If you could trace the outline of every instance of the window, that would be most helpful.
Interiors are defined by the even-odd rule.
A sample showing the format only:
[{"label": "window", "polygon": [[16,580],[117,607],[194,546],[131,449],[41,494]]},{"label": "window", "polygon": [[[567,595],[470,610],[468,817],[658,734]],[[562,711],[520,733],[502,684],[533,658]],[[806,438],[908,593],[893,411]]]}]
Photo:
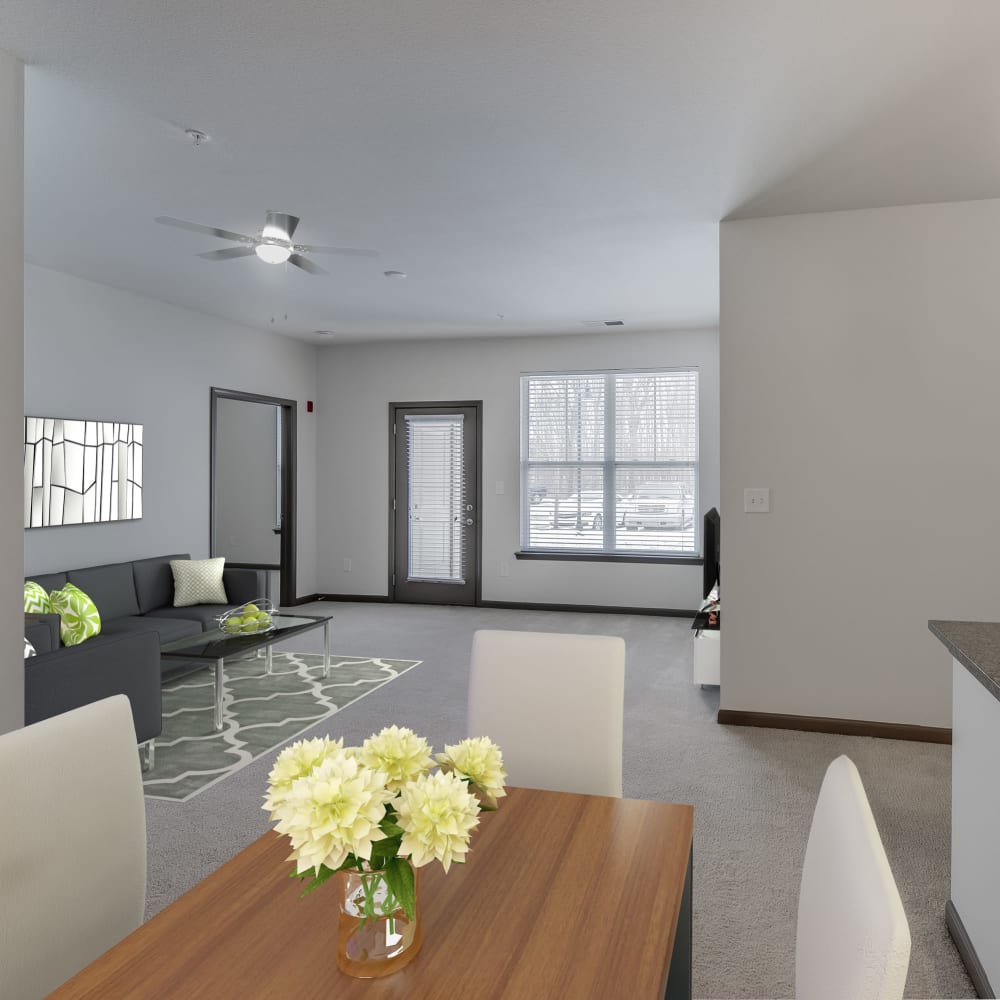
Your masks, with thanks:
[{"label": "window", "polygon": [[524,375],[521,379],[521,470],[522,548],[527,551],[582,552],[627,555],[696,556],[698,543],[696,522],[698,471],[698,374],[695,368],[631,372],[620,371]]}]

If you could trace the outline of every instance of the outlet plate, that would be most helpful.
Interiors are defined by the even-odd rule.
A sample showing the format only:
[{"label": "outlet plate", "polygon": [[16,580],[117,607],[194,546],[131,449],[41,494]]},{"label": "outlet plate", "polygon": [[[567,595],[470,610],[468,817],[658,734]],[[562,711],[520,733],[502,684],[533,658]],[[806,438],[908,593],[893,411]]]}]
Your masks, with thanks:
[{"label": "outlet plate", "polygon": [[744,511],[748,513],[768,513],[770,510],[770,488],[744,488]]},{"label": "outlet plate", "polygon": [[350,572],[352,569],[352,560],[345,557],[343,561],[343,570],[346,572]]}]

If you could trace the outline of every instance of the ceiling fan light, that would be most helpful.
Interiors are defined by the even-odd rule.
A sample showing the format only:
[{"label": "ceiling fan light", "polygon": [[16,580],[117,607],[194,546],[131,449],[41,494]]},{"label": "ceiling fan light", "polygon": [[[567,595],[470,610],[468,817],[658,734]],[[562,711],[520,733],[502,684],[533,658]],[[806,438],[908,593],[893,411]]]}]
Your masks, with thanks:
[{"label": "ceiling fan light", "polygon": [[260,243],[255,248],[255,252],[260,259],[268,263],[277,264],[286,262],[291,255],[291,249],[287,246],[274,243]]}]

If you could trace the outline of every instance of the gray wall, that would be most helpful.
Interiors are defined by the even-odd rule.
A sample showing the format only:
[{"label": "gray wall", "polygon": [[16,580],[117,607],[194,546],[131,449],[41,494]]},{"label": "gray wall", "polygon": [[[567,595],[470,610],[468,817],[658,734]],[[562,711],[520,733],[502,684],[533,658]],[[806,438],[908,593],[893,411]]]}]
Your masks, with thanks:
[{"label": "gray wall", "polygon": [[25,325],[24,406],[31,414],[128,420],[144,425],[144,515],[142,520],[111,524],[33,529],[24,532],[24,561],[28,573],[183,551],[202,558],[209,550],[209,456],[210,386],[217,386],[298,400],[298,594],[315,593],[316,426],[304,403],[316,394],[315,348],[289,338],[268,334],[29,264],[25,271]]},{"label": "gray wall", "polygon": [[21,477],[18,473],[23,459],[23,158],[23,65],[5,53],[0,52],[0,229],[0,357],[0,461],[7,474],[0,478],[0,611],[0,637],[3,643],[0,658],[0,733],[22,726],[24,676],[21,644],[23,627],[21,608],[23,495]]},{"label": "gray wall", "polygon": [[522,372],[586,369],[698,365],[701,372],[701,506],[706,509],[719,501],[718,420],[718,333],[707,331],[636,334],[623,333],[552,337],[331,346],[320,350],[318,477],[322,515],[318,528],[320,593],[385,595],[387,591],[388,546],[388,402],[393,401],[483,400],[483,599],[499,601],[690,609],[700,601],[701,567],[514,560],[519,546],[519,377]]},{"label": "gray wall", "polygon": [[275,564],[280,563],[280,536],[273,533],[277,523],[277,436],[276,415],[280,408],[269,404],[222,397],[217,400],[216,423],[216,552],[233,562]]},{"label": "gray wall", "polygon": [[[926,627],[928,618],[1000,619],[1000,532],[997,528],[1000,469],[998,454],[1000,350],[1000,200],[736,221],[722,225],[720,350],[722,415],[722,704],[723,708],[944,726],[950,725],[950,658]],[[743,488],[771,487],[771,514],[743,514]]]}]

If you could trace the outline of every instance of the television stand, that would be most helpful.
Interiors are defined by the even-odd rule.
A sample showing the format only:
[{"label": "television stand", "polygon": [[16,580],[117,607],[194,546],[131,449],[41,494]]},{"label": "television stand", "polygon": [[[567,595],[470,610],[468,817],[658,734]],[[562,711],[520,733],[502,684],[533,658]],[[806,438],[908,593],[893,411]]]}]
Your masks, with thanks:
[{"label": "television stand", "polygon": [[703,687],[720,685],[720,659],[721,629],[700,629],[695,632],[693,641],[694,655],[693,681]]}]

